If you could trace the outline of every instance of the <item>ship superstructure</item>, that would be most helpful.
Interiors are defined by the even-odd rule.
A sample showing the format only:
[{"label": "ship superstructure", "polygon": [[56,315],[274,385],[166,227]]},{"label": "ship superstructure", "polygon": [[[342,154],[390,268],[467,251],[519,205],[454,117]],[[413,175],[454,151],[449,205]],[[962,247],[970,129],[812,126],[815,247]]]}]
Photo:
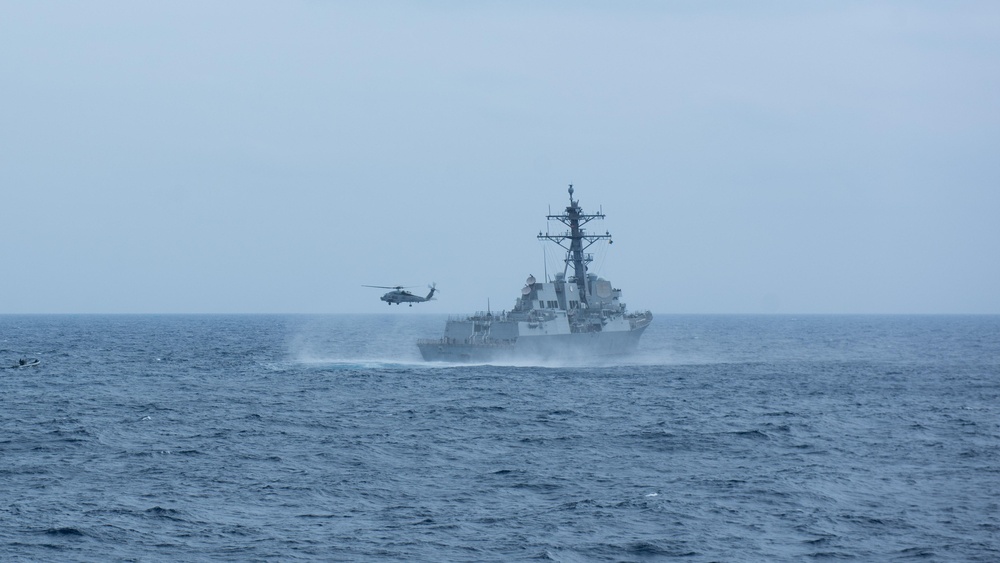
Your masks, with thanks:
[{"label": "ship superstructure", "polygon": [[583,227],[595,219],[605,219],[604,213],[586,214],[573,197],[574,190],[571,184],[568,189],[570,204],[561,215],[547,215],[547,220],[561,222],[568,230],[559,234],[539,233],[538,240],[554,242],[566,250],[565,267],[553,280],[539,281],[530,274],[512,310],[496,313],[489,311],[447,321],[444,336],[438,339],[417,341],[424,360],[454,362],[479,362],[533,360],[570,360],[627,354],[635,350],[641,335],[652,319],[651,312],[629,313],[621,299],[621,290],[613,287],[611,282],[587,271],[594,257],[585,250],[602,239],[611,242],[611,234],[590,234]]}]

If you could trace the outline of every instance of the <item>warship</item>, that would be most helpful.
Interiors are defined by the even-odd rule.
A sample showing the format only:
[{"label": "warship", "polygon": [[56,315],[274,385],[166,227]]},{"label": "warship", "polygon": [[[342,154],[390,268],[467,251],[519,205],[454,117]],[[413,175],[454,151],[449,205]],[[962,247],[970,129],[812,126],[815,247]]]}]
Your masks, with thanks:
[{"label": "warship", "polygon": [[621,299],[621,290],[613,287],[610,281],[587,272],[593,256],[585,251],[597,241],[606,240],[612,244],[611,234],[590,234],[582,227],[591,221],[606,218],[602,212],[587,214],[573,197],[575,189],[569,185],[569,205],[561,215],[546,215],[547,221],[559,221],[569,229],[561,234],[539,233],[538,240],[556,243],[566,251],[564,269],[551,280],[539,281],[530,274],[512,310],[494,313],[490,310],[447,320],[443,337],[416,341],[423,359],[427,361],[474,363],[565,360],[576,361],[629,354],[635,350],[642,334],[653,320],[650,311],[630,313]]}]

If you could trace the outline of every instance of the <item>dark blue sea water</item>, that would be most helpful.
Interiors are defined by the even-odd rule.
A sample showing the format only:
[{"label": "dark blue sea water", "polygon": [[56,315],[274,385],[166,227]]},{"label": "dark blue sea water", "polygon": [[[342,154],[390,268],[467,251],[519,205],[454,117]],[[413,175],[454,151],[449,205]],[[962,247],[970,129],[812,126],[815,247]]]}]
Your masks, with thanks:
[{"label": "dark blue sea water", "polygon": [[644,337],[637,358],[604,366],[442,366],[421,363],[414,340],[441,334],[444,317],[400,314],[386,316],[0,316],[0,362],[6,367],[21,357],[41,358],[39,367],[0,370],[0,561],[365,561],[794,561],[826,559],[869,561],[1000,561],[1000,316],[658,316]]}]

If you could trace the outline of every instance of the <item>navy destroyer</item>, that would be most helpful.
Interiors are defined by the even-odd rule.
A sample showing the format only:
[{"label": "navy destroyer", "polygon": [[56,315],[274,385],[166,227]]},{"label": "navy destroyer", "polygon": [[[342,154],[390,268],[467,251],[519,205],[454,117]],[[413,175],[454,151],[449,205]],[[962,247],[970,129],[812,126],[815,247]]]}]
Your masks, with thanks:
[{"label": "navy destroyer", "polygon": [[417,344],[425,361],[468,362],[582,360],[627,354],[635,350],[641,335],[653,319],[650,311],[629,313],[621,299],[621,290],[613,287],[611,282],[587,271],[593,256],[585,251],[597,241],[612,239],[610,233],[590,234],[583,227],[592,220],[605,218],[604,213],[587,214],[573,198],[574,190],[571,184],[568,190],[570,204],[561,215],[547,215],[547,221],[558,221],[570,229],[560,234],[539,233],[537,239],[556,243],[566,250],[564,270],[552,280],[539,281],[529,275],[512,310],[495,313],[489,310],[465,317],[447,320],[443,338],[418,340]]}]

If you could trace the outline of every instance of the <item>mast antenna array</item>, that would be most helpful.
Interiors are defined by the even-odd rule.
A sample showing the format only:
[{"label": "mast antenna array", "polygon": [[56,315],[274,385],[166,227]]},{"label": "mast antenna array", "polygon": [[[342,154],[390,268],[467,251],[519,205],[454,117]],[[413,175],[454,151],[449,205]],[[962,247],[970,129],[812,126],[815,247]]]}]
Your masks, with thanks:
[{"label": "mast antenna array", "polygon": [[596,242],[603,239],[612,240],[609,231],[602,235],[587,234],[583,226],[593,220],[606,218],[602,211],[595,214],[585,214],[579,205],[579,201],[573,199],[574,190],[571,183],[568,189],[570,204],[561,215],[547,215],[547,221],[556,220],[568,227],[569,231],[560,234],[540,233],[537,238],[554,242],[566,250],[566,270],[572,263],[574,270],[574,278],[569,281],[574,281],[578,287],[581,301],[587,303],[586,279],[587,265],[594,260],[592,254],[583,252]]}]

